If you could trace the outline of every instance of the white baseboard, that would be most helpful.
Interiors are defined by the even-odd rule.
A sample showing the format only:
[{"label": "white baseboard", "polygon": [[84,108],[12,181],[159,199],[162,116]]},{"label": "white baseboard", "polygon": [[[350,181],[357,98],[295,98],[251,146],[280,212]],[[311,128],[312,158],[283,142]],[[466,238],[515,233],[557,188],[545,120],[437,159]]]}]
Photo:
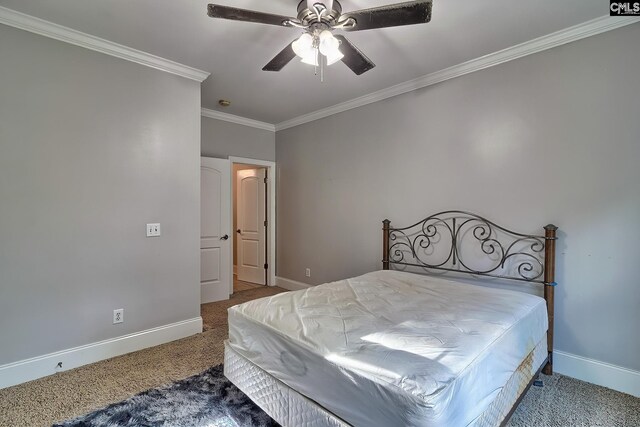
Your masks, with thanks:
[{"label": "white baseboard", "polygon": [[554,351],[553,360],[553,367],[554,371],[564,375],[622,392],[638,397],[640,397],[640,372],[588,358],[560,351]]},{"label": "white baseboard", "polygon": [[305,283],[292,280],[280,277],[276,277],[276,286],[289,290],[294,290],[292,291],[306,289],[313,286]]},{"label": "white baseboard", "polygon": [[[202,332],[202,317],[187,320],[127,335],[28,359],[0,366],[0,389],[8,387],[99,361],[190,336]],[[640,372],[561,351],[554,351],[554,371],[564,375],[609,388],[635,396],[640,398]],[[287,290],[302,290],[313,286],[305,283],[276,276],[276,285]],[[63,366],[62,370],[55,368],[60,361]]]},{"label": "white baseboard", "polygon": [[[162,344],[202,332],[202,317],[191,319],[158,327],[127,335],[65,350],[0,366],[0,389],[8,387],[85,365],[146,348]],[[62,369],[56,367],[61,361]]]}]

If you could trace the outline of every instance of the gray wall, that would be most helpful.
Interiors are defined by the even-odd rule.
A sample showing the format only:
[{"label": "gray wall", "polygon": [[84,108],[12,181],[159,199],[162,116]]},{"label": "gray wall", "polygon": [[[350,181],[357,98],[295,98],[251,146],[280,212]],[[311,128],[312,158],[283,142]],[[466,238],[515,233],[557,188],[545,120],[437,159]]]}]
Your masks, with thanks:
[{"label": "gray wall", "polygon": [[[26,32],[0,25],[0,228],[0,365],[199,316],[199,223],[200,85],[196,82]],[[163,237],[145,238],[145,223],[161,222]],[[125,308],[125,324],[112,325],[112,310]]]},{"label": "gray wall", "polygon": [[275,161],[275,132],[249,127],[206,117],[202,117],[201,151],[202,156],[209,157],[225,158],[232,156],[271,161]]},{"label": "gray wall", "polygon": [[[381,268],[381,221],[387,217],[397,226],[408,225],[428,214],[452,208],[474,211],[516,230],[542,233],[542,226],[551,222],[560,227],[556,303],[556,346],[561,350],[640,371],[640,247],[640,134],[638,77],[640,70],[640,23],[617,30],[277,133],[278,193],[278,276],[315,284],[356,275]],[[304,278],[304,267],[312,268],[312,279]]]}]

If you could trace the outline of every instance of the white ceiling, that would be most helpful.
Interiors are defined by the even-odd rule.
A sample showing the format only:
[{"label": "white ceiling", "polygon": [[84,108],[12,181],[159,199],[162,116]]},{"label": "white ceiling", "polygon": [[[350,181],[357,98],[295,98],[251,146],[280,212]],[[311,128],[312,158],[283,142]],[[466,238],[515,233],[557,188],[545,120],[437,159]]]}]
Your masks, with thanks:
[{"label": "white ceiling", "polygon": [[[261,71],[262,67],[286,45],[300,35],[300,30],[264,25],[210,19],[206,13],[206,4],[214,1],[220,4],[295,17],[298,0],[193,0],[187,1],[165,0],[0,0],[0,5],[24,13],[209,72],[211,76],[203,83],[202,100],[203,107],[270,123],[277,123],[330,106],[518,44],[608,14],[608,3],[601,0],[434,0],[432,20],[429,24],[350,33],[346,35],[378,66],[361,76],[355,76],[344,64],[338,63],[328,69],[325,82],[321,83],[311,67],[294,60],[279,73]],[[401,0],[342,0],[344,12],[393,3]],[[224,109],[216,105],[220,98],[232,100],[232,106]]]}]

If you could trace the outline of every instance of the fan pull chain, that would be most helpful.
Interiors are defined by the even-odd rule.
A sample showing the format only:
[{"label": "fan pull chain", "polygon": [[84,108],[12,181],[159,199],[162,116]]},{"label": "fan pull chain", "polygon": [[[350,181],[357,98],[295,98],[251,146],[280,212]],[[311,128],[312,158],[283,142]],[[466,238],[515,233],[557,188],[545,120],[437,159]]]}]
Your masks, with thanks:
[{"label": "fan pull chain", "polygon": [[316,58],[314,62],[315,63],[314,68],[314,75],[317,76],[318,74],[319,53],[319,52],[318,48],[317,50],[316,48],[315,51]]}]

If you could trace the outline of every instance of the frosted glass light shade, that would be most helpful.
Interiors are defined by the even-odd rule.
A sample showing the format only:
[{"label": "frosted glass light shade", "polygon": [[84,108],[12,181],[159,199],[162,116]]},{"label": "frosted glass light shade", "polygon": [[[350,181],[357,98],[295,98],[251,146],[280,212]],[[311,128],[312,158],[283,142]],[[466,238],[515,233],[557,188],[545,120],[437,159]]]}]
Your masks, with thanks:
[{"label": "frosted glass light shade", "polygon": [[326,56],[327,60],[327,65],[331,65],[336,62],[342,59],[344,56],[339,49],[340,43],[333,35],[330,31],[326,30],[319,34],[319,49],[322,54]]},{"label": "frosted glass light shade", "polygon": [[333,64],[341,60],[345,56],[337,49],[336,48],[335,52],[332,52],[328,55],[326,55],[327,60],[327,64],[328,66]]},{"label": "frosted glass light shade", "polygon": [[326,65],[331,65],[340,60],[345,56],[339,50],[340,43],[329,30],[324,30],[318,35],[312,35],[309,33],[305,33],[298,39],[292,43],[292,48],[295,54],[299,57],[303,63],[315,66],[319,66],[319,54],[326,56]]},{"label": "frosted glass light shade", "polygon": [[298,39],[292,43],[292,47],[296,55],[302,58],[309,55],[310,52],[316,50],[313,47],[313,38],[309,33],[305,33]]},{"label": "frosted glass light shade", "polygon": [[327,30],[323,30],[319,35],[319,38],[320,42],[324,41],[328,39],[334,38],[334,37],[331,31]]},{"label": "frosted glass light shade", "polygon": [[330,31],[326,30],[320,34],[319,39],[319,48],[321,53],[326,56],[334,55],[336,51],[338,51],[339,46],[339,42],[333,35]]},{"label": "frosted glass light shade", "polygon": [[318,53],[316,49],[311,48],[305,56],[303,56],[301,62],[302,62],[309,65],[317,66],[319,65],[318,60]]}]

